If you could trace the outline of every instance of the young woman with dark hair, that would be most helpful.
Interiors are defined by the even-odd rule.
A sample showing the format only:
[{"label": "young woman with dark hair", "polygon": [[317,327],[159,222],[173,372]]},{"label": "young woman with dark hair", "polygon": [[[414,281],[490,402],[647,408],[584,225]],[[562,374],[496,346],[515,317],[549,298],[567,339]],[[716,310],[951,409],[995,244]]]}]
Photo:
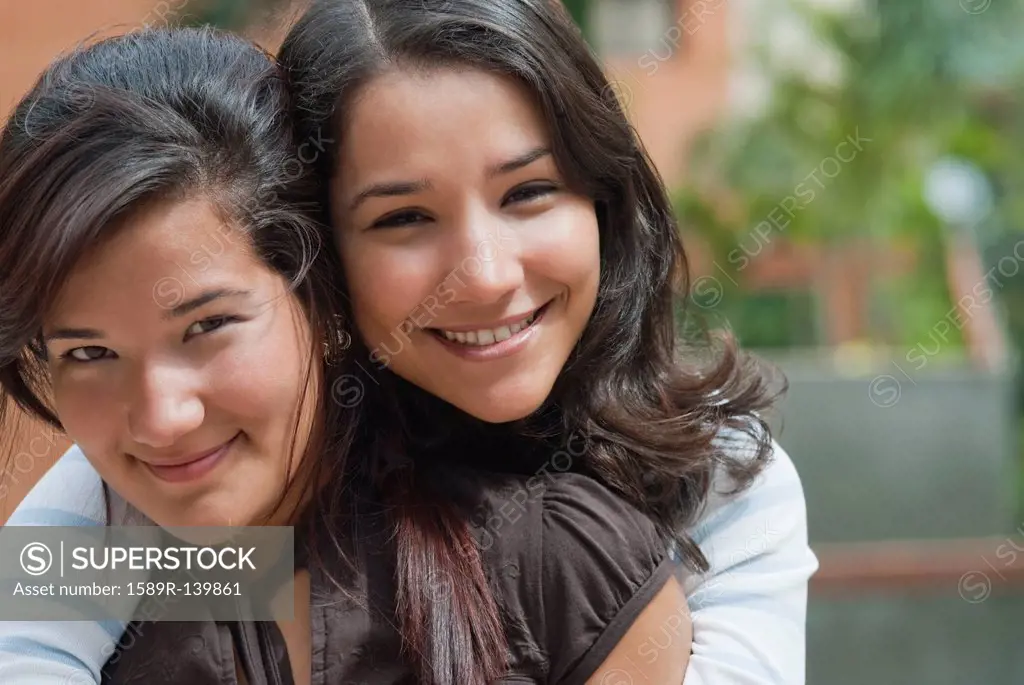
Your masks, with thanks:
[{"label": "young woman with dark hair", "polygon": [[[760,414],[774,398],[762,368],[726,341],[720,348],[685,348],[678,332],[688,280],[685,255],[664,187],[598,65],[561,5],[553,0],[363,0],[314,2],[288,34],[278,56],[291,77],[299,136],[327,129],[336,140],[313,164],[325,183],[322,199],[342,259],[347,320],[354,322],[350,375],[368,366],[387,369],[367,380],[368,398],[360,407],[365,458],[385,464],[391,455],[416,455],[404,469],[390,469],[380,483],[401,482],[392,499],[399,517],[399,572],[404,606],[426,608],[419,621],[406,627],[412,646],[434,656],[469,654],[477,664],[467,672],[493,677],[500,667],[503,642],[484,582],[460,584],[446,603],[429,603],[430,589],[416,579],[481,577],[476,558],[451,553],[469,537],[469,522],[450,509],[437,505],[433,555],[423,555],[402,543],[419,537],[416,521],[423,507],[447,501],[446,488],[423,463],[457,460],[489,468],[536,470],[558,445],[579,434],[586,443],[574,469],[594,476],[651,518],[693,569],[707,570],[707,561],[685,531],[695,522],[717,469],[742,491],[763,468],[771,452],[770,434]],[[730,449],[744,439],[755,448],[744,453]]]}]

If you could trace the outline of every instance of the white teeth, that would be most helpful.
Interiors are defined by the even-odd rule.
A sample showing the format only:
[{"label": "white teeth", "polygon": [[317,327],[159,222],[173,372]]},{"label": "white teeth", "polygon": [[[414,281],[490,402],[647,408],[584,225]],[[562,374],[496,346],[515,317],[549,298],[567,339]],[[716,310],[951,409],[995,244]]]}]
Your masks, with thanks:
[{"label": "white teeth", "polygon": [[462,332],[441,330],[446,339],[469,345],[484,346],[507,340],[532,324],[536,316],[536,312],[522,321],[493,329],[483,329],[475,331]]}]

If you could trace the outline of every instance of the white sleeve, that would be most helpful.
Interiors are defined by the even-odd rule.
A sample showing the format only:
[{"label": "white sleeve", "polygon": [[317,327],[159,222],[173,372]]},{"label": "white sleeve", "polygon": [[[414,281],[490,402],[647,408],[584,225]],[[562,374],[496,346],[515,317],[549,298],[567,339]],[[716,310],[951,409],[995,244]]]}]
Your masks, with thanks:
[{"label": "white sleeve", "polygon": [[704,516],[691,534],[709,560],[709,572],[683,578],[693,623],[692,652],[684,685],[805,685],[805,670],[807,589],[809,580],[819,564],[808,544],[805,500],[802,485],[792,461],[782,448],[774,444],[773,461],[748,489],[731,497],[721,495],[723,483],[716,484]]},{"label": "white sleeve", "polygon": [[[93,685],[100,682],[100,672],[126,628],[124,621],[74,621],[56,622],[0,621],[0,682],[4,685]],[[25,526],[37,525],[50,526],[107,525],[107,505],[102,480],[78,448],[72,446],[40,480],[12,514],[6,525]],[[112,517],[119,518],[125,502],[110,492]]]},{"label": "white sleeve", "polygon": [[53,526],[76,525],[106,525],[107,519],[103,483],[98,474],[77,446],[72,446],[47,472],[29,492],[9,518],[6,525],[34,525]]}]

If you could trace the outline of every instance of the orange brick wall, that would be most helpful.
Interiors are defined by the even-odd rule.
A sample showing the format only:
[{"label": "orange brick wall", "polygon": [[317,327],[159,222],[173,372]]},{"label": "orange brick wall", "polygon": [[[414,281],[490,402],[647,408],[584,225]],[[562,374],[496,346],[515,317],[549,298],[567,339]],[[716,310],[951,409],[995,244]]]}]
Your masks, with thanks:
[{"label": "orange brick wall", "polygon": [[92,36],[100,36],[121,33],[146,23],[159,23],[181,0],[155,1],[151,0],[4,0],[0,5],[0,114],[6,116],[10,109],[32,84],[38,75],[54,57]]}]

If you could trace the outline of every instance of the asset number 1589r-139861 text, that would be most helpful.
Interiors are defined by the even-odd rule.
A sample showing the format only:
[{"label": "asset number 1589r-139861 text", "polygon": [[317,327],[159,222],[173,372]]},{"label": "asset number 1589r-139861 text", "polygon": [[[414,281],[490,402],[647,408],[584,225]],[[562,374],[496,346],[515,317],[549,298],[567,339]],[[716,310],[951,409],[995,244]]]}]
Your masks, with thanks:
[{"label": "asset number 1589r-139861 text", "polygon": [[136,582],[128,585],[128,595],[139,596],[241,596],[240,583],[197,581],[185,583],[165,582],[161,581],[155,582]]}]

